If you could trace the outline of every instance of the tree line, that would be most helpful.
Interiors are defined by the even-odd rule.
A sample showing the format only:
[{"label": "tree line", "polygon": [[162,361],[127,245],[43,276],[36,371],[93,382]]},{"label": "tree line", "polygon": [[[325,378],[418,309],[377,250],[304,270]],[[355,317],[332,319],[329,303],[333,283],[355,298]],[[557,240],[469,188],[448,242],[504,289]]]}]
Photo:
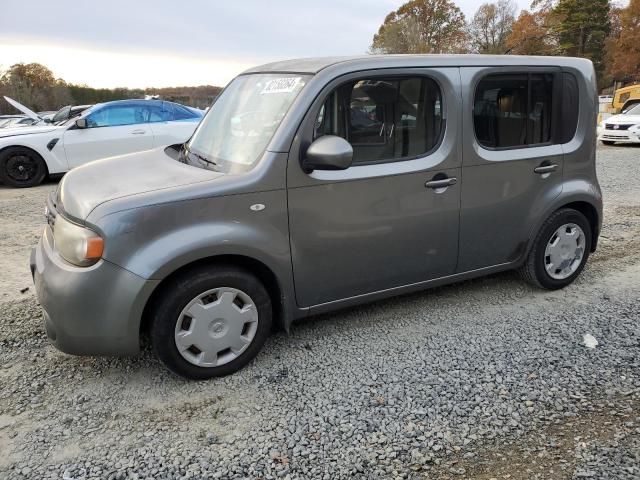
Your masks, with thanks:
[{"label": "tree line", "polygon": [[624,9],[609,0],[533,0],[530,9],[517,13],[517,7],[513,0],[500,0],[481,4],[469,22],[453,0],[411,0],[389,14],[373,38],[371,53],[461,53],[577,56],[590,59],[594,64],[600,88],[611,86],[613,82],[626,83],[640,82],[640,0],[631,0]]},{"label": "tree line", "polygon": [[[0,73],[0,97],[7,96],[14,99],[35,111],[49,111],[56,110],[66,105],[86,105],[124,99],[143,98],[147,95],[159,95],[162,99],[172,101],[199,108],[209,107],[222,88],[215,86],[178,87],[135,89],[124,88],[102,89],[93,88],[85,85],[70,84],[59,78],[55,77],[52,71],[45,66],[37,63],[19,63]],[[0,113],[16,113],[14,109],[5,102],[0,99]]]}]

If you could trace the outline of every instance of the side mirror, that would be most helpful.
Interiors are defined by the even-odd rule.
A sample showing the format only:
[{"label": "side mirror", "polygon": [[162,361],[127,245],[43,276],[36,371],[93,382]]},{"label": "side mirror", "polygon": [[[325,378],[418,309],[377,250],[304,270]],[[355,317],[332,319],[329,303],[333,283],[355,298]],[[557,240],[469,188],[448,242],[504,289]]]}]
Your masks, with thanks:
[{"label": "side mirror", "polygon": [[306,170],[310,171],[315,169],[322,170],[344,170],[351,166],[353,158],[353,149],[350,143],[341,137],[330,135],[326,135],[316,139],[308,148],[301,166]]},{"label": "side mirror", "polygon": [[85,118],[80,118],[75,121],[76,128],[83,129],[87,128],[87,122]]}]

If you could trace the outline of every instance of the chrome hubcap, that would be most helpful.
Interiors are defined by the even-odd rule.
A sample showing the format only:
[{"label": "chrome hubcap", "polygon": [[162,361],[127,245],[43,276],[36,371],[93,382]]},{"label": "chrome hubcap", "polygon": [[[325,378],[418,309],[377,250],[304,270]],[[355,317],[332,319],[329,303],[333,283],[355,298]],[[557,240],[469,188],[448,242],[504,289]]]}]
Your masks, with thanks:
[{"label": "chrome hubcap", "polygon": [[249,346],[253,340],[257,331],[258,323],[258,313],[254,303],[249,295],[240,290],[228,287],[221,287],[204,292],[189,302],[182,311],[176,323],[175,332],[175,342],[179,352],[186,360],[195,365],[203,367],[213,367],[223,365],[239,357]]},{"label": "chrome hubcap", "polygon": [[550,277],[557,280],[562,280],[567,278],[577,271],[582,261],[585,249],[585,235],[582,229],[577,225],[573,223],[569,223],[564,225],[557,229],[551,237],[545,249],[545,268]]}]

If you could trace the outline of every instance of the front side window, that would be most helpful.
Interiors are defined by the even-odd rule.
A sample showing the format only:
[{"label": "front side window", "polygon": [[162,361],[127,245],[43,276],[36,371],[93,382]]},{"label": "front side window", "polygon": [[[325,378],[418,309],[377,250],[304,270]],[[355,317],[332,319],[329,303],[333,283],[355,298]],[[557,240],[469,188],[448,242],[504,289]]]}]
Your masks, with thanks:
[{"label": "front side window", "polygon": [[553,74],[528,74],[505,74],[489,75],[480,81],[476,90],[474,102],[474,127],[477,138],[481,145],[491,148],[516,148],[545,143],[551,141],[551,133]]},{"label": "front side window", "polygon": [[149,122],[150,108],[137,105],[115,105],[101,108],[93,112],[87,116],[87,123],[88,127],[97,127],[118,126],[129,125]]},{"label": "front side window", "polygon": [[244,171],[252,167],[260,158],[294,100],[307,83],[309,75],[291,74],[251,74],[237,77],[228,85],[216,100],[186,146],[186,154],[182,156],[183,161],[192,165],[231,173]]},{"label": "front side window", "polygon": [[435,81],[426,77],[416,77],[404,78],[391,77],[361,79],[342,85],[329,94],[321,108],[315,122],[314,139],[327,134],[341,136],[351,143],[354,152],[353,161],[360,164],[384,161],[392,161],[414,157],[427,153],[437,145],[443,127],[441,91]]}]

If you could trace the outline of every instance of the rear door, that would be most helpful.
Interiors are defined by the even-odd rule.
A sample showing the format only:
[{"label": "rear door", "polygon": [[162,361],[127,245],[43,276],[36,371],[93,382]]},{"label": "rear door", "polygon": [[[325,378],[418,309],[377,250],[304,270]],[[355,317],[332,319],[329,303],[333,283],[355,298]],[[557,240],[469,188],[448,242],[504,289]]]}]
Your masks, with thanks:
[{"label": "rear door", "polygon": [[73,127],[65,131],[63,139],[68,162],[70,169],[93,160],[151,149],[153,145],[153,133],[148,122],[150,112],[148,106],[141,102],[107,105],[90,113],[86,118],[88,127],[81,129]]},{"label": "rear door", "polygon": [[559,69],[553,68],[462,68],[464,144],[460,225],[460,253],[457,271],[462,272],[508,263],[517,260],[524,252],[533,226],[551,202],[562,191],[563,165],[563,150],[558,141],[560,123],[559,110],[562,77]]}]

